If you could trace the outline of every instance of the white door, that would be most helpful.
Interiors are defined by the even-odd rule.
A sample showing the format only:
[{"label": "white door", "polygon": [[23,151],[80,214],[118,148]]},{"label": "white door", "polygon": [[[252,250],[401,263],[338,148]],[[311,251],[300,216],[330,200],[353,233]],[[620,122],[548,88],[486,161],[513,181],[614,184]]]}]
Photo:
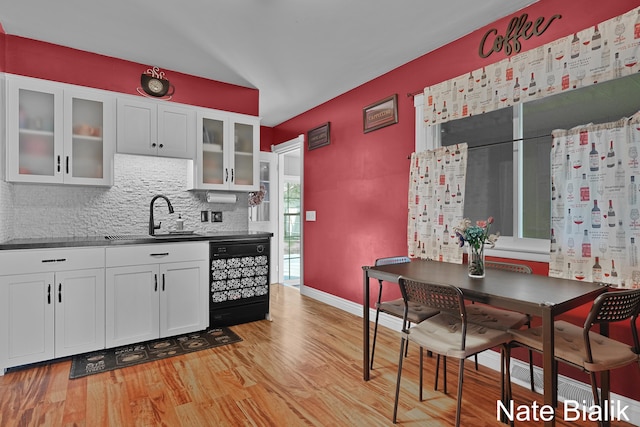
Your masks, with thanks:
[{"label": "white door", "polygon": [[2,365],[6,360],[5,366],[14,366],[54,358],[54,292],[53,288],[54,278],[54,273],[35,273],[22,275],[7,276],[0,278],[0,304],[2,325],[0,327],[0,344],[4,347],[0,352],[4,353],[0,359]]},{"label": "white door", "polygon": [[287,285],[303,287],[303,225],[302,217],[304,201],[303,193],[304,183],[303,175],[304,155],[304,135],[300,135],[296,138],[272,147],[273,151],[278,155],[278,235],[278,251],[279,273],[278,282]]},{"label": "white door", "polygon": [[106,344],[107,348],[136,343],[159,338],[159,268],[158,264],[107,268],[106,273]]},{"label": "white door", "polygon": [[249,207],[249,231],[269,232],[273,234],[270,244],[270,283],[277,283],[279,274],[278,249],[278,190],[279,186],[278,181],[278,156],[274,153],[264,152],[260,152],[259,179],[261,192],[264,191],[264,197],[259,205]]},{"label": "white door", "polygon": [[160,295],[160,337],[166,337],[206,329],[207,312],[202,303],[203,299],[208,300],[207,296],[203,297],[203,285],[207,285],[208,261],[192,261],[190,262],[169,263],[160,265],[159,287]]}]

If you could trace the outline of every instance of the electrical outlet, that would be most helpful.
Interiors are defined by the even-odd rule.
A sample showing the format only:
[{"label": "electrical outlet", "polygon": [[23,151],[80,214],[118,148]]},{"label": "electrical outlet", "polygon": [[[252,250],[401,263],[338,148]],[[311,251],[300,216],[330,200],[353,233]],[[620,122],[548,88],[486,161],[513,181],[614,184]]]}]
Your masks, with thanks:
[{"label": "electrical outlet", "polygon": [[209,220],[209,211],[201,211],[201,222],[208,222]]},{"label": "electrical outlet", "polygon": [[221,211],[212,211],[211,214],[211,221],[214,222],[222,222],[223,220]]}]

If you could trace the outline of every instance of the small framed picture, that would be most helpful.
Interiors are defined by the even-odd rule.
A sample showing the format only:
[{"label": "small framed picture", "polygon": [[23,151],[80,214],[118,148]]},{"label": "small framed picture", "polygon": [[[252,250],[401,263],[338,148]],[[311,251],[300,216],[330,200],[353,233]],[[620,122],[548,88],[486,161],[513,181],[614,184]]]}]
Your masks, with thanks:
[{"label": "small framed picture", "polygon": [[398,122],[397,97],[397,93],[391,96],[376,102],[368,106],[363,109],[363,131],[366,133],[394,124]]},{"label": "small framed picture", "polygon": [[330,121],[307,132],[308,147],[309,151],[330,144]]}]

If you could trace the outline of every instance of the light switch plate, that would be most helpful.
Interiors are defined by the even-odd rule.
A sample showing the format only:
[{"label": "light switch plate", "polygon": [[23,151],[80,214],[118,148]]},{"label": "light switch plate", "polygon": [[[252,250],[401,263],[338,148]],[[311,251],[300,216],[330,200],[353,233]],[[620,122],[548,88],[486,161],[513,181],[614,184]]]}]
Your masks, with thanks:
[{"label": "light switch plate", "polygon": [[221,222],[223,221],[222,212],[220,211],[212,211],[211,214],[211,222]]},{"label": "light switch plate", "polygon": [[306,211],[306,221],[316,221],[316,211]]}]

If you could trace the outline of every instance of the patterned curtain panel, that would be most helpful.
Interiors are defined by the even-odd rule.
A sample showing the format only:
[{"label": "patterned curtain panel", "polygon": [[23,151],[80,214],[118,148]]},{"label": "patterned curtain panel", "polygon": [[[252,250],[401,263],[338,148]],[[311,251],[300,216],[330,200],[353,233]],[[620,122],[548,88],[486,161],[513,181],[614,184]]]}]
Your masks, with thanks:
[{"label": "patterned curtain panel", "polygon": [[469,73],[424,89],[424,119],[427,126],[491,111],[536,99],[636,73],[640,70],[640,7],[624,14],[545,45],[513,56]]},{"label": "patterned curtain panel", "polygon": [[552,201],[551,257],[549,275],[577,280],[606,283],[619,287],[635,288],[640,287],[640,268],[637,248],[640,243],[640,203],[638,194],[640,181],[639,151],[640,143],[640,112],[631,118],[605,124],[580,126],[569,130],[554,130],[551,157]]},{"label": "patterned curtain panel", "polygon": [[453,227],[457,226],[463,218],[466,170],[467,166],[467,143],[412,154],[409,187],[408,214],[408,253],[411,258],[431,259],[461,264],[463,251],[458,245]]}]

